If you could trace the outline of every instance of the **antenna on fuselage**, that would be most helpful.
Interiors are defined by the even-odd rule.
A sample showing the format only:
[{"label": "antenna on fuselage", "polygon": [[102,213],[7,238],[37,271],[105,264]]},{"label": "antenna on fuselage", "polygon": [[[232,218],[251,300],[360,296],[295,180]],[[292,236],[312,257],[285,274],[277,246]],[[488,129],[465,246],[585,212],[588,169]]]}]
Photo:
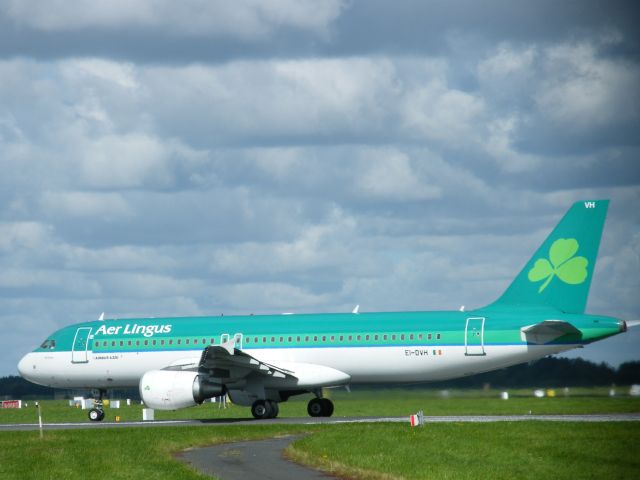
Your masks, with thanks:
[{"label": "antenna on fuselage", "polygon": [[104,318],[105,314],[106,313],[102,312],[99,317],[98,320],[100,321],[104,321]]}]

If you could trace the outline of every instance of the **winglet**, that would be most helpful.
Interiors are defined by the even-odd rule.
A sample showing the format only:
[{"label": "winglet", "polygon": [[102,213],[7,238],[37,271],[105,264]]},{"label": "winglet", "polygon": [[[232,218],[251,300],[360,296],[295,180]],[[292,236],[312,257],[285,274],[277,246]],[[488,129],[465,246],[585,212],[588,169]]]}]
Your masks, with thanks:
[{"label": "winglet", "polygon": [[104,321],[104,318],[105,314],[106,313],[102,312],[99,317],[98,320],[100,321]]},{"label": "winglet", "polygon": [[354,309],[352,311],[353,314],[357,314],[359,313],[359,309],[360,305],[358,305],[360,304],[356,305]]}]

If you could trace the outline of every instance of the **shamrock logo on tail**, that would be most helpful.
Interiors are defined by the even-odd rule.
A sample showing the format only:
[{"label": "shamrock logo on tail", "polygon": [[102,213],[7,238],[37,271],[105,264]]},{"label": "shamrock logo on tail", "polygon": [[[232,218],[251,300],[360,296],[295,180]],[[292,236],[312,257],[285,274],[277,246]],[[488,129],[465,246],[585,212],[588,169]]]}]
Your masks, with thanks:
[{"label": "shamrock logo on tail", "polygon": [[544,290],[555,276],[567,284],[579,284],[584,282],[587,276],[587,271],[588,261],[585,257],[579,256],[574,256],[578,250],[579,245],[576,239],[563,239],[562,238],[553,242],[549,251],[549,259],[541,258],[536,261],[533,267],[528,273],[528,279],[532,282],[537,282],[546,279],[537,292],[541,293]]}]

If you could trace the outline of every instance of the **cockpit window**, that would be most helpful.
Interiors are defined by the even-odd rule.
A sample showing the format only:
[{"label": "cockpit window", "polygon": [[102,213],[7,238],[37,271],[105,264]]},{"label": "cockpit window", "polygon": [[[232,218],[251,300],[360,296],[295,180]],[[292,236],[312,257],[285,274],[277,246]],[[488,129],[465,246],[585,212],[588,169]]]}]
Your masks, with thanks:
[{"label": "cockpit window", "polygon": [[56,345],[56,341],[52,339],[48,339],[44,341],[40,347],[42,349],[54,349]]}]

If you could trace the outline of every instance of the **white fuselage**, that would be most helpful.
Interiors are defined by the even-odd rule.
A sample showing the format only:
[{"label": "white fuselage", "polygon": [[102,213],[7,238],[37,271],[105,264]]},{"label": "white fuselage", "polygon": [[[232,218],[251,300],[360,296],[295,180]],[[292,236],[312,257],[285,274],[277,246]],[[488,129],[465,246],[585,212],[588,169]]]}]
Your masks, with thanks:
[{"label": "white fuselage", "polygon": [[[282,348],[264,349],[246,347],[243,351],[263,362],[276,365],[297,364],[308,364],[326,366],[349,374],[351,384],[415,383],[436,381],[466,376],[518,364],[577,347],[579,345],[485,345],[482,354],[474,355],[465,354],[465,346],[451,346],[431,347],[417,345],[413,346],[368,347]],[[149,371],[163,368],[176,363],[197,364],[202,353],[201,349],[187,351],[173,351],[97,353],[88,350],[86,363],[72,363],[72,352],[31,352],[20,361],[18,368],[22,376],[35,383],[60,388],[126,388],[137,387],[142,376]]]}]

